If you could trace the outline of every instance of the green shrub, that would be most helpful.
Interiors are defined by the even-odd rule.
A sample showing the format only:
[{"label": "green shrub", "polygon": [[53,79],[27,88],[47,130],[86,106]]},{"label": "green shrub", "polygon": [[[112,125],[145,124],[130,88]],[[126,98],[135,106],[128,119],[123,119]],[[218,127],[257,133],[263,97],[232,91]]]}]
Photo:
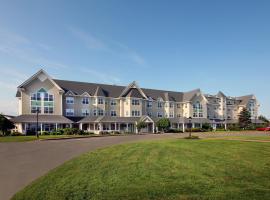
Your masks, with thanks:
[{"label": "green shrub", "polygon": [[46,131],[44,131],[40,134],[43,135],[50,135],[50,132]]},{"label": "green shrub", "polygon": [[229,125],[227,128],[228,130],[233,131],[239,131],[244,130],[240,128],[238,124],[232,124],[234,125]]},{"label": "green shrub", "polygon": [[203,123],[205,124],[202,124],[202,131],[206,131],[204,132],[208,131],[212,131],[213,129],[211,125],[212,124],[207,123]]},{"label": "green shrub", "polygon": [[161,129],[163,133],[164,132],[168,130],[170,126],[170,120],[167,118],[163,118],[159,119],[156,123],[156,125],[160,131]]},{"label": "green shrub", "polygon": [[99,134],[102,135],[109,135],[111,134],[107,131],[100,131]]},{"label": "green shrub", "polygon": [[22,136],[23,134],[19,132],[13,132],[12,131],[11,136]]},{"label": "green shrub", "polygon": [[169,129],[169,130],[165,132],[169,133],[182,133],[184,132],[180,129]]},{"label": "green shrub", "polygon": [[224,128],[217,128],[216,131],[226,131],[226,129]]},{"label": "green shrub", "polygon": [[65,128],[64,131],[64,135],[79,135],[80,134],[80,130],[77,128]]},{"label": "green shrub", "polygon": [[122,133],[119,131],[113,131],[112,134],[116,135],[120,135]]},{"label": "green shrub", "polygon": [[192,129],[188,128],[187,127],[186,132],[190,132],[191,129],[191,132],[202,132],[204,131],[200,128],[190,128]]}]

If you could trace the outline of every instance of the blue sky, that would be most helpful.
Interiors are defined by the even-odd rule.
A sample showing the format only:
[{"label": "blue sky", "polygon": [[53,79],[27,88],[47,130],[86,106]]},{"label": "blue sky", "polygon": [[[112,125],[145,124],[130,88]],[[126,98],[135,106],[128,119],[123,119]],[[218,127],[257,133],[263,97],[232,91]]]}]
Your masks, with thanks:
[{"label": "blue sky", "polygon": [[239,96],[249,94],[256,94],[261,105],[261,113],[270,117],[270,96],[269,89],[270,61],[270,1],[229,0],[225,1],[190,0],[182,1],[133,0],[59,1],[41,1],[37,0],[29,1],[0,1],[0,102],[0,111],[9,114],[16,114],[17,108],[17,101],[14,96],[18,85],[41,68],[45,70],[54,78],[125,85],[135,80],[143,87],[156,88],[180,91],[186,91],[199,88],[206,93],[216,93],[220,90],[231,96]]}]

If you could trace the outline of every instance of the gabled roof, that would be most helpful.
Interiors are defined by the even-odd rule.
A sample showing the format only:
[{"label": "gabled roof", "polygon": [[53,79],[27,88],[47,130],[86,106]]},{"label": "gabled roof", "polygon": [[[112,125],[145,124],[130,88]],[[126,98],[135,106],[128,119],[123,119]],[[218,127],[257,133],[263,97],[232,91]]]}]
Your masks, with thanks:
[{"label": "gabled roof", "polygon": [[121,96],[123,97],[127,97],[140,98],[144,98],[144,97],[139,91],[137,88],[130,88],[128,92],[125,94]]},{"label": "gabled roof", "polygon": [[196,89],[188,92],[185,92],[183,96],[183,102],[190,101],[191,101],[194,96],[199,93],[201,93],[201,90],[200,89]]},{"label": "gabled roof", "polygon": [[255,98],[254,95],[248,95],[244,96],[236,97],[236,100],[239,100],[239,105],[247,105],[249,101],[250,100]]},{"label": "gabled roof", "polygon": [[127,96],[127,94],[131,92],[129,91],[132,89],[134,89],[131,94],[128,95],[131,95],[133,95],[138,98],[142,98],[147,99],[147,97],[143,90],[141,89],[135,81],[134,81],[128,85],[122,92],[120,95],[120,97],[124,97]]},{"label": "gabled roof", "polygon": [[108,92],[99,86],[98,85],[95,92],[94,95],[95,96],[108,97]]},{"label": "gabled roof", "polygon": [[16,95],[16,97],[21,97],[21,93],[20,90],[24,88],[27,84],[31,83],[35,78],[39,77],[39,75],[44,74],[44,76],[54,84],[58,89],[62,91],[62,89],[48,74],[42,69],[40,70],[35,74],[28,79],[16,88],[18,88]]}]

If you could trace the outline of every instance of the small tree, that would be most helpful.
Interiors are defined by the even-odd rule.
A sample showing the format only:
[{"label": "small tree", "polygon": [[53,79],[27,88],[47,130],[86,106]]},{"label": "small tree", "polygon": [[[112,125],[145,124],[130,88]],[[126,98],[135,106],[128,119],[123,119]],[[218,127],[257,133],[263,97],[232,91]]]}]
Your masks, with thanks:
[{"label": "small tree", "polygon": [[15,127],[13,123],[14,122],[12,122],[5,117],[1,114],[0,115],[0,130],[3,135],[7,135],[8,130],[13,129]]},{"label": "small tree", "polygon": [[245,108],[242,108],[244,109],[240,112],[239,119],[239,127],[243,129],[247,129],[248,128],[252,125],[251,116],[250,112]]},{"label": "small tree", "polygon": [[165,118],[161,118],[163,119],[159,119],[156,124],[157,127],[162,130],[163,133],[164,131],[169,129],[170,127],[170,123],[169,119]]},{"label": "small tree", "polygon": [[147,124],[145,122],[141,121],[140,120],[137,124],[137,128],[139,133],[141,130],[142,129],[147,127]]},{"label": "small tree", "polygon": [[205,131],[212,131],[212,127],[211,124],[207,123],[203,123],[205,124],[202,124],[202,130]]},{"label": "small tree", "polygon": [[261,115],[257,118],[260,120],[264,122],[266,123],[264,124],[269,124],[270,122],[269,121],[265,116]]}]

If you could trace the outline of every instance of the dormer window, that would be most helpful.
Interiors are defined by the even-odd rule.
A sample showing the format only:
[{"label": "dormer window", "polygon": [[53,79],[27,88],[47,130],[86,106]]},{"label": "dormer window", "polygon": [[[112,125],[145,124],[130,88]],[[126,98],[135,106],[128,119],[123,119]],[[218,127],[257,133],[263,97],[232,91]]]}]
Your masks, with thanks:
[{"label": "dormer window", "polygon": [[150,108],[152,107],[152,101],[147,101],[147,107]]},{"label": "dormer window", "polygon": [[102,98],[98,98],[98,104],[104,104],[104,99]]},{"label": "dormer window", "polygon": [[112,99],[111,102],[111,106],[115,106],[116,104],[116,100]]},{"label": "dormer window", "polygon": [[87,97],[83,97],[82,100],[82,104],[89,104],[89,98]]},{"label": "dormer window", "polygon": [[74,97],[66,97],[66,104],[74,104]]}]

